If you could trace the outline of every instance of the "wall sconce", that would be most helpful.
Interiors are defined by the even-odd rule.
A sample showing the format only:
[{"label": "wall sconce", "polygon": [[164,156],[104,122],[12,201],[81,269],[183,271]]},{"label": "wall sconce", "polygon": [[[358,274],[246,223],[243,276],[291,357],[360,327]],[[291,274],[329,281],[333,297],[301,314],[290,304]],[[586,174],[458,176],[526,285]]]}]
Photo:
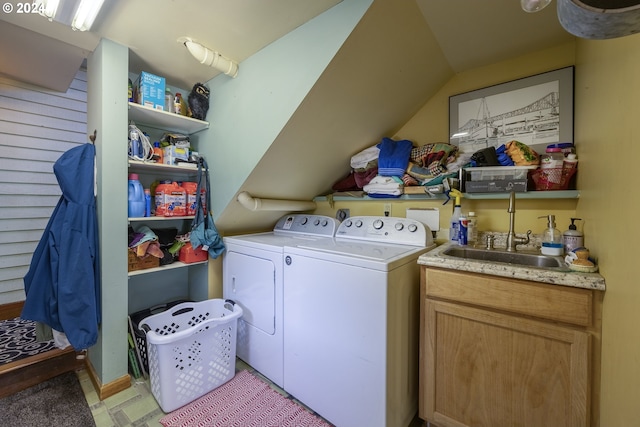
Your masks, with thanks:
[{"label": "wall sconce", "polygon": [[551,0],[522,0],[520,1],[522,9],[526,12],[532,13],[537,12],[543,9],[551,3]]},{"label": "wall sconce", "polygon": [[190,37],[181,37],[176,40],[183,44],[195,59],[201,63],[216,69],[221,72],[234,78],[237,76],[238,70],[238,64],[235,62],[225,57],[219,53],[208,48],[202,45]]},{"label": "wall sconce", "polygon": [[74,31],[89,31],[105,0],[36,0],[35,5],[39,14],[46,17],[50,21],[56,21],[71,26]]}]

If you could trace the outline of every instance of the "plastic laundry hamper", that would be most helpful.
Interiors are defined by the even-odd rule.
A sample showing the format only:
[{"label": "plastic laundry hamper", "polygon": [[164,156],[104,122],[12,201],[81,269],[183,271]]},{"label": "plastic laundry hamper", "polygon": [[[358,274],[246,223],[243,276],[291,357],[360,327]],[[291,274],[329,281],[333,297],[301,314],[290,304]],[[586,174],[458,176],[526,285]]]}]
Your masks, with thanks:
[{"label": "plastic laundry hamper", "polygon": [[237,321],[242,315],[242,308],[231,300],[211,299],[200,302],[188,302],[179,304],[164,312],[147,317],[140,322],[139,328],[146,332],[149,372],[152,393],[163,411],[167,413],[187,404],[234,378],[235,372]]}]

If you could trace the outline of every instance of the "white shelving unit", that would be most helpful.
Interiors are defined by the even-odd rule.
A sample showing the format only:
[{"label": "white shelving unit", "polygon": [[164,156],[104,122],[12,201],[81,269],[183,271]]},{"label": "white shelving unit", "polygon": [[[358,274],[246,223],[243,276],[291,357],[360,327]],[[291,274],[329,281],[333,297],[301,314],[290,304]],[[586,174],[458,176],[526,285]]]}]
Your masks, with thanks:
[{"label": "white shelving unit", "polygon": [[[208,261],[189,263],[174,261],[173,263],[157,267],[128,272],[129,284],[129,311],[134,312],[168,300],[184,298],[198,300],[206,298],[208,291]],[[134,103],[128,103],[128,119],[142,129],[152,129],[162,132],[178,132],[190,136],[192,145],[197,146],[197,138],[192,137],[197,133],[210,127],[208,122],[142,106]],[[176,181],[197,181],[198,167],[189,164],[171,165],[132,160],[128,160],[128,172],[138,174],[142,183],[147,187],[155,180],[170,179]],[[153,216],[128,218],[128,224],[134,228],[143,224],[153,229],[170,228],[177,228],[179,235],[188,232],[194,216],[176,216],[170,217]]]}]

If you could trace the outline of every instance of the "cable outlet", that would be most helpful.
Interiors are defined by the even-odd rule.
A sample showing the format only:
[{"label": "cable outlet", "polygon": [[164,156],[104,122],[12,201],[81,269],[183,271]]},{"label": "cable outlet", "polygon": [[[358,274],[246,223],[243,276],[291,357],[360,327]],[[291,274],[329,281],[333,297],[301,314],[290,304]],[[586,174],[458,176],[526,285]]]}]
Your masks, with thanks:
[{"label": "cable outlet", "polygon": [[384,206],[384,216],[388,217],[391,216],[391,207],[392,207],[391,203],[385,203]]}]

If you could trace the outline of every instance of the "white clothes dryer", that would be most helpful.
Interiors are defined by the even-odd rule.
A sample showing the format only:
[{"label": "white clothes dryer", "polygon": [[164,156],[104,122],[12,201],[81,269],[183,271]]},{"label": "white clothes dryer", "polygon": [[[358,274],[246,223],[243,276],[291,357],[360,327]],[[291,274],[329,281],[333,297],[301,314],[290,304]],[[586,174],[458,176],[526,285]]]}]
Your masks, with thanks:
[{"label": "white clothes dryer", "polygon": [[407,427],[417,412],[418,398],[419,312],[419,269],[417,258],[423,253],[435,247],[430,231],[421,223],[411,219],[388,217],[351,217],[340,223],[335,238],[302,243],[285,248],[284,291],[285,344],[284,349],[284,389],[332,423],[341,427],[377,426]]},{"label": "white clothes dryer", "polygon": [[336,219],[326,216],[316,215],[290,214],[281,218],[270,232],[224,237],[226,249],[223,255],[223,298],[234,300],[243,310],[243,316],[238,320],[237,356],[279,386],[283,387],[283,256],[284,246],[294,246],[320,240],[332,240],[339,223]]}]

